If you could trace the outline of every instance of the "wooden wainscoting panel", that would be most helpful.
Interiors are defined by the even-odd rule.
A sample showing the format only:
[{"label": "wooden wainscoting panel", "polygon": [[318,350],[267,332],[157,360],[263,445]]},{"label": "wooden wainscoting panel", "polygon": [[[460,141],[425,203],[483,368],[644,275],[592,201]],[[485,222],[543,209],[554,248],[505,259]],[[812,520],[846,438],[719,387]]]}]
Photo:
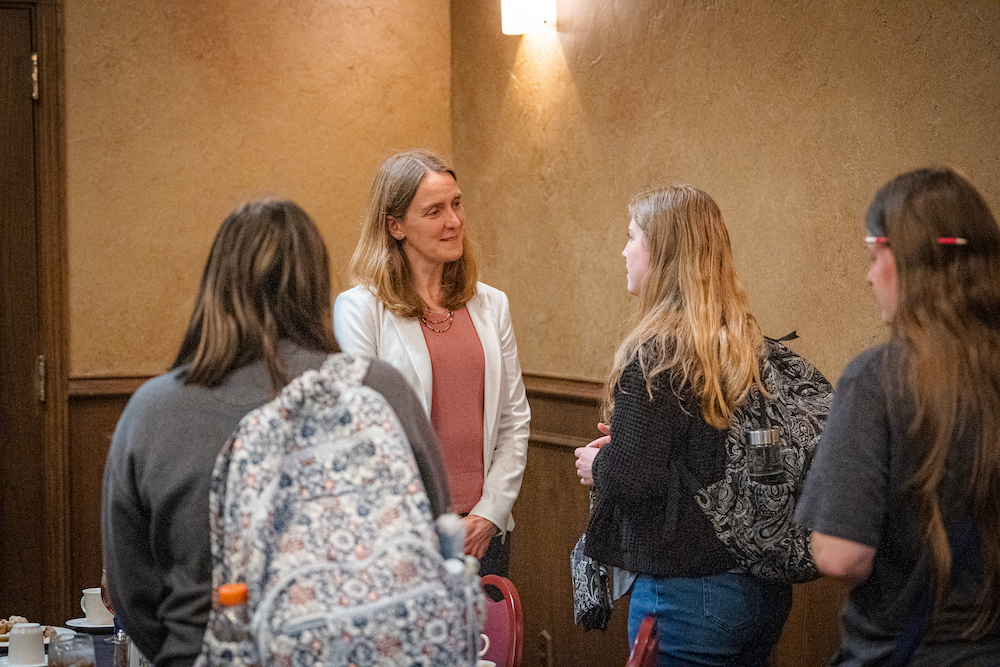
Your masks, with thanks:
[{"label": "wooden wainscoting panel", "polygon": [[601,387],[599,383],[550,375],[524,375],[524,382],[532,412],[531,427],[531,442],[574,447],[583,446],[601,435],[596,429],[600,414],[599,407]]},{"label": "wooden wainscoting panel", "polygon": [[794,586],[793,604],[781,638],[773,653],[773,667],[819,667],[827,664],[839,645],[839,611],[846,597],[846,587],[840,582],[827,576],[815,581]]},{"label": "wooden wainscoting panel", "polygon": [[573,623],[573,599],[569,560],[570,552],[587,525],[589,514],[588,489],[581,485],[576,474],[574,448],[585,445],[600,435],[596,428],[600,390],[599,383],[551,376],[525,375],[525,384],[532,411],[531,437],[524,481],[514,511],[517,524],[512,539],[511,577],[521,596],[525,636],[523,665],[540,665],[539,656],[540,633],[545,629],[552,637],[553,667],[624,665],[628,656],[627,623],[627,597],[617,604],[608,630],[587,632]]},{"label": "wooden wainscoting panel", "polygon": [[538,653],[539,635],[544,629],[552,636],[554,667],[600,667],[606,665],[625,665],[629,650],[626,631],[627,599],[617,601],[608,631],[585,631],[573,622],[573,598],[569,554],[586,527],[589,516],[588,491],[579,482],[574,465],[573,448],[565,446],[531,443],[524,481],[514,512],[517,524],[512,537],[511,579],[517,587],[521,598],[525,632],[524,665],[539,665]]},{"label": "wooden wainscoting panel", "polygon": [[69,619],[84,615],[79,608],[80,590],[100,584],[102,565],[100,514],[103,470],[113,431],[130,396],[129,384],[118,378],[108,378],[102,389],[100,381],[88,380],[91,386],[83,393],[72,394],[76,381],[70,382],[71,394],[69,404],[69,457],[70,479],[69,518],[70,589],[76,597],[76,605],[71,609]]},{"label": "wooden wainscoting panel", "polygon": [[119,377],[86,377],[70,378],[69,383],[69,394],[75,398],[88,397],[119,398],[123,397],[127,400],[142,384],[152,378],[148,376],[127,376]]}]

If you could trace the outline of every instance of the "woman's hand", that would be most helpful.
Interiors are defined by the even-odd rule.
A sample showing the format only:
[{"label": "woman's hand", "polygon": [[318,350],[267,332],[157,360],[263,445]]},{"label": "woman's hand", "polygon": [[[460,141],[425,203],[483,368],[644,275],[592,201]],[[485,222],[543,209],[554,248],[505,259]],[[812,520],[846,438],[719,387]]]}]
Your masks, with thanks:
[{"label": "woman's hand", "polygon": [[462,518],[465,530],[465,538],[464,553],[478,559],[482,559],[490,542],[499,531],[498,527],[486,518],[470,514]]},{"label": "woman's hand", "polygon": [[577,458],[576,467],[581,480],[581,485],[593,485],[592,468],[593,461],[600,449],[610,441],[610,426],[600,422],[597,426],[599,431],[605,435],[592,441],[585,447],[575,449],[574,453]]}]

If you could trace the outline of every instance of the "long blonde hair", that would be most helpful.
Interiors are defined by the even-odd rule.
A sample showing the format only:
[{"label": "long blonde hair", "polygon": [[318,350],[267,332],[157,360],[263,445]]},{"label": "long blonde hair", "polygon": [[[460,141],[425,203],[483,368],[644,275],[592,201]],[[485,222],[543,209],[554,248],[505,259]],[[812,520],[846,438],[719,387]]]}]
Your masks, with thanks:
[{"label": "long blonde hair", "polygon": [[[914,499],[925,531],[924,539],[933,559],[936,609],[940,609],[950,588],[952,559],[941,503],[942,484],[955,460],[949,455],[956,441],[971,437],[975,450],[968,464],[971,478],[961,480],[960,507],[967,511],[977,527],[981,577],[978,611],[966,634],[980,636],[1000,617],[1000,512],[996,511],[1000,490],[1000,230],[988,206],[972,185],[955,170],[922,169],[901,175],[881,188],[870,207],[866,222],[869,233],[886,238],[897,268],[898,304],[892,327],[893,338],[902,341],[905,353],[898,380],[913,393],[916,411],[908,436],[921,465],[906,489]],[[940,242],[939,238],[965,238],[965,246]]]},{"label": "long blonde hair", "polygon": [[[349,263],[349,279],[352,285],[363,285],[372,290],[391,312],[401,317],[417,317],[423,314],[425,306],[415,287],[410,263],[403,249],[405,241],[393,238],[389,232],[387,217],[403,219],[415,196],[420,183],[428,172],[451,175],[455,179],[455,172],[443,157],[427,150],[417,149],[393,155],[381,165],[372,186],[360,239]],[[445,264],[442,279],[443,307],[455,311],[475,296],[478,279],[479,249],[466,226],[463,231],[463,253],[460,259]]]},{"label": "long blonde hair", "polygon": [[721,430],[729,427],[733,410],[744,401],[753,383],[760,383],[759,359],[765,352],[763,335],[748,307],[748,299],[736,275],[729,236],[719,208],[707,193],[688,185],[676,185],[638,194],[628,206],[636,225],[643,231],[649,252],[648,272],[638,295],[637,323],[618,348],[605,394],[605,416],[611,418],[613,394],[624,369],[638,357],[650,399],[655,378],[664,371],[674,370],[675,391],[686,385],[699,400],[705,421]]},{"label": "long blonde hair", "polygon": [[189,325],[172,368],[188,365],[184,377],[185,383],[215,387],[231,372],[260,358],[264,359],[275,393],[290,381],[278,351],[278,341],[288,340],[308,349],[332,353],[339,351],[333,334],[329,262],[325,243],[311,218],[295,202],[264,200],[249,203],[231,213],[220,226],[210,251]]}]

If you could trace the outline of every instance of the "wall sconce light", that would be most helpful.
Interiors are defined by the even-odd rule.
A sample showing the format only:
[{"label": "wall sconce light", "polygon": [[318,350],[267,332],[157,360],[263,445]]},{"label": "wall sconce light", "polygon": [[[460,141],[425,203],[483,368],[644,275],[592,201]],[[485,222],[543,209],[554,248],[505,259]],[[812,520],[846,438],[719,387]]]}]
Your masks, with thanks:
[{"label": "wall sconce light", "polygon": [[556,0],[501,0],[502,26],[502,33],[509,35],[517,35],[556,29]]}]

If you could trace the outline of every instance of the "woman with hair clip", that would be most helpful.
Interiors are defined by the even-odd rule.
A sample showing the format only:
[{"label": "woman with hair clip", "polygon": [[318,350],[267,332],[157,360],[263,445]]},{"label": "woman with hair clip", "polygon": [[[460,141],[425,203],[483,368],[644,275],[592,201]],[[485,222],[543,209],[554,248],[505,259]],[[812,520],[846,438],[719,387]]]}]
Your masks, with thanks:
[{"label": "woman with hair clip", "polygon": [[[104,472],[102,508],[103,559],[116,618],[143,654],[159,665],[192,665],[201,649],[212,601],[209,502],[210,486],[216,457],[243,416],[275,397],[285,384],[308,369],[318,369],[330,353],[338,352],[331,325],[329,256],[318,230],[307,214],[293,202],[268,200],[250,203],[231,213],[219,229],[206,264],[190,323],[171,371],[142,385],[129,400],[114,433]],[[435,516],[447,510],[449,497],[433,433],[416,399],[397,372],[385,364],[373,362],[363,382],[383,395],[397,413],[416,457]]]},{"label": "woman with hair clip", "polygon": [[464,516],[465,553],[480,559],[481,573],[507,575],[510,549],[509,531],[514,527],[511,511],[519,491],[525,467],[530,414],[523,383],[506,294],[478,281],[477,248],[465,226],[465,213],[453,168],[440,156],[425,150],[412,150],[391,156],[380,168],[373,183],[358,245],[351,259],[349,277],[354,287],[338,296],[334,308],[335,335],[345,351],[377,357],[397,368],[416,392],[439,437],[455,511]]},{"label": "woman with hair clip", "polygon": [[841,376],[829,419],[797,509],[796,520],[811,528],[814,556],[821,572],[844,579],[853,587],[842,613],[842,644],[831,665],[994,665],[1000,662],[1000,372],[1000,228],[984,199],[962,175],[951,169],[935,167],[902,174],[878,191],[865,219],[870,266],[867,278],[884,322],[890,327],[891,340],[856,357]]},{"label": "woman with hair clip", "polygon": [[719,208],[709,195],[694,187],[679,185],[639,194],[631,202],[625,257],[628,291],[640,299],[634,327],[618,348],[605,396],[606,424],[598,425],[605,436],[575,451],[581,483],[595,486],[596,501],[587,533],[586,555],[632,574],[628,629],[631,646],[646,615],[656,615],[660,665],[725,665],[752,667],[765,664],[791,607],[791,585],[770,582],[743,573],[682,481],[675,461],[683,464],[705,487],[723,477],[726,460],[725,440],[734,409],[743,403],[754,383],[760,383],[760,360],[766,353],[765,341],[736,275],[728,233]]}]

